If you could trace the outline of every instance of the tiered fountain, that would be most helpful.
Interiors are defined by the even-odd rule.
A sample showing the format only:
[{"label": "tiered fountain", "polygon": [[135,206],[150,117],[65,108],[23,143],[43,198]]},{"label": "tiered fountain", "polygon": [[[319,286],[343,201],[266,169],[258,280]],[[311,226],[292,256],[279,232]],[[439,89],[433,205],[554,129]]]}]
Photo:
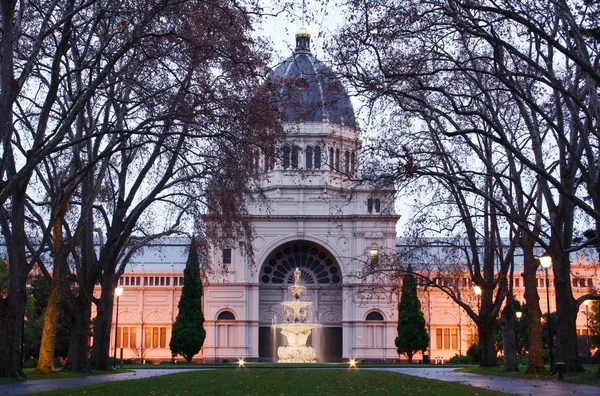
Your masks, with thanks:
[{"label": "tiered fountain", "polygon": [[322,327],[320,325],[311,321],[312,302],[300,300],[301,295],[307,288],[299,284],[301,272],[297,267],[294,273],[295,283],[288,288],[294,300],[281,302],[284,309],[284,320],[282,324],[275,324],[274,327],[281,329],[281,334],[287,338],[288,345],[283,345],[278,348],[279,363],[314,363],[316,354],[314,348],[305,344],[313,329]]}]

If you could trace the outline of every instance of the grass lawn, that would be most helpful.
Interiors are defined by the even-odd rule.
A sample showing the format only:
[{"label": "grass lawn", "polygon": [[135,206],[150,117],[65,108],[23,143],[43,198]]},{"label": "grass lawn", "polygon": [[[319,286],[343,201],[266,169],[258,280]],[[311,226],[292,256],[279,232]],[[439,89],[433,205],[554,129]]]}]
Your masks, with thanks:
[{"label": "grass lawn", "polygon": [[[63,372],[59,371],[62,367],[57,367],[55,373],[42,375],[36,374],[31,374],[35,369],[31,368],[24,369],[25,374],[28,376],[28,380],[34,380],[41,379],[47,380],[50,379],[60,379],[78,377],[88,375],[90,375],[86,373],[72,372]],[[19,382],[27,380],[16,379],[12,378],[0,377],[0,385],[5,384]],[[95,371],[91,375],[97,375],[106,374],[109,372],[103,371]],[[118,372],[125,372],[129,370],[124,369],[122,370],[118,370]]]},{"label": "grass lawn", "polygon": [[[459,371],[485,375],[492,375],[514,377],[518,378],[539,379],[552,379],[556,380],[559,376],[556,374],[551,375],[541,374],[525,374],[526,366],[519,366],[520,372],[503,372],[501,366],[497,367],[484,367],[474,366],[459,370]],[[600,385],[600,379],[593,377],[600,365],[586,365],[584,367],[586,371],[584,372],[570,372],[565,374],[564,380],[568,382],[591,385]],[[549,370],[549,366],[545,367]]]},{"label": "grass lawn", "polygon": [[442,396],[465,395],[503,395],[503,393],[495,392],[452,383],[433,381],[402,375],[397,373],[369,370],[344,369],[340,370],[322,369],[242,369],[233,370],[213,370],[181,373],[147,379],[118,382],[48,392],[44,395],[142,395],[299,395],[352,395],[356,394],[373,395],[438,395]]}]

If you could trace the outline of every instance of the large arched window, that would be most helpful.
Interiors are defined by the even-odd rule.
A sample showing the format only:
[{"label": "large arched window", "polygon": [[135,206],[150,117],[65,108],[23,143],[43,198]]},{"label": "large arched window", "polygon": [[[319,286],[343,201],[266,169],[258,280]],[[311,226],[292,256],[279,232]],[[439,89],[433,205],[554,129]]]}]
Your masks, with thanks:
[{"label": "large arched window", "polygon": [[293,284],[294,280],[294,272],[296,268],[300,269],[302,284],[310,285],[315,284],[321,285],[338,284],[342,281],[340,268],[334,257],[325,249],[319,245],[307,242],[293,242],[281,246],[270,254],[265,261],[260,275],[261,283],[279,285]]},{"label": "large arched window", "polygon": [[374,311],[375,312],[371,312],[366,316],[366,320],[369,321],[383,321],[384,319],[382,314]]},{"label": "large arched window", "polygon": [[340,150],[338,149],[336,149],[335,156],[335,170],[339,171],[340,169]]},{"label": "large arched window", "polygon": [[217,328],[216,337],[217,335],[216,345],[219,347],[231,347],[236,345],[235,334],[236,323],[235,322],[235,315],[230,311],[226,310],[219,313],[217,317]]},{"label": "large arched window", "polygon": [[223,311],[218,315],[217,320],[235,320],[235,316],[232,312],[228,311]]}]

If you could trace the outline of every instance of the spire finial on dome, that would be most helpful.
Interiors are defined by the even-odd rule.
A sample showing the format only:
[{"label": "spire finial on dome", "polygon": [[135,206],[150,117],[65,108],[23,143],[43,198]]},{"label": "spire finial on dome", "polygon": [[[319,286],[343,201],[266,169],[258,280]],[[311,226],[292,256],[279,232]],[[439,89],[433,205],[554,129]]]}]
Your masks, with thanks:
[{"label": "spire finial on dome", "polygon": [[302,25],[298,32],[296,34],[296,46],[295,53],[301,52],[310,53],[310,41],[311,35],[307,29]]}]

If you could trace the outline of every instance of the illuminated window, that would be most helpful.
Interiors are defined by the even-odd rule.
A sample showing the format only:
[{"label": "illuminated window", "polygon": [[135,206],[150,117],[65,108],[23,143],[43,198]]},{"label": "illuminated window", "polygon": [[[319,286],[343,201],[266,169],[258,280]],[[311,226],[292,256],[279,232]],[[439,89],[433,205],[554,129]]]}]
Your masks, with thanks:
[{"label": "illuminated window", "polygon": [[375,265],[378,264],[378,260],[379,252],[378,248],[370,248],[369,251],[369,256],[371,265]]}]

